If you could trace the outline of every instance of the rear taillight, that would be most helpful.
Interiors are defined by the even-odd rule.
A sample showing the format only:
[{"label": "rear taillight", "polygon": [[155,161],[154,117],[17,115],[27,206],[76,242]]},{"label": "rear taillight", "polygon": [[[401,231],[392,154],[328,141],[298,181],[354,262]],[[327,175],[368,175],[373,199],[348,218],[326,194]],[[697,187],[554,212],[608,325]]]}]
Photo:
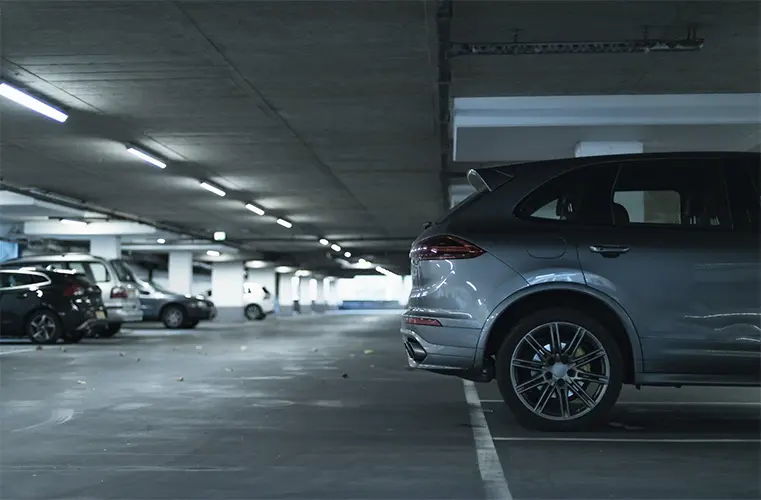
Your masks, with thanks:
[{"label": "rear taillight", "polygon": [[422,241],[413,248],[409,256],[414,259],[425,260],[466,259],[477,257],[485,253],[485,251],[479,247],[457,237],[449,235],[441,235],[428,238]]},{"label": "rear taillight", "polygon": [[85,289],[77,284],[68,284],[63,291],[63,295],[66,297],[70,297],[81,296],[85,294]]},{"label": "rear taillight", "polygon": [[404,317],[405,323],[413,325],[432,326],[442,326],[439,320],[431,318],[413,317]]},{"label": "rear taillight", "polygon": [[126,289],[124,287],[118,286],[117,287],[113,287],[111,291],[110,296],[112,299],[118,299],[120,298],[124,299],[128,298],[128,294]]}]

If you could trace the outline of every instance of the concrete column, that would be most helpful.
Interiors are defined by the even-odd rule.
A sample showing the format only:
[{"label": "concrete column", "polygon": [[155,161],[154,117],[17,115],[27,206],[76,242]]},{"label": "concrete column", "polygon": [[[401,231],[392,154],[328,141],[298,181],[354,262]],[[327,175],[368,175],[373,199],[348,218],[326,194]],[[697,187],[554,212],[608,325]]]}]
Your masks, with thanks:
[{"label": "concrete column", "polygon": [[280,314],[285,316],[294,314],[294,303],[297,299],[297,287],[294,291],[293,281],[294,275],[290,273],[278,273],[277,277],[279,285],[279,293],[277,298]]},{"label": "concrete column", "polygon": [[331,301],[333,305],[336,310],[341,305],[341,301],[338,293],[338,289],[337,285],[338,281],[335,278],[330,281],[329,288],[329,296],[331,297]]},{"label": "concrete column", "polygon": [[216,262],[212,264],[212,277],[211,281],[212,295],[212,301],[214,302],[218,312],[216,320],[222,322],[244,322],[243,299],[244,271],[242,262]]},{"label": "concrete column", "polygon": [[315,311],[320,313],[324,313],[327,308],[327,304],[325,292],[324,281],[323,279],[316,279],[314,283],[314,287],[316,288],[316,299],[315,303],[313,307]]},{"label": "concrete column", "polygon": [[312,303],[309,286],[310,278],[308,277],[301,277],[299,283],[299,300],[300,308],[302,313],[308,313],[312,311]]},{"label": "concrete column", "polygon": [[193,282],[193,254],[189,251],[173,251],[169,253],[168,266],[168,288],[175,292],[183,294],[191,294]]},{"label": "concrete column", "polygon": [[[634,141],[583,141],[576,144],[575,151],[575,156],[580,157],[610,155],[629,154],[642,153],[644,150],[642,142]],[[645,222],[645,210],[646,206],[645,193],[641,192],[620,192],[615,194],[613,202],[623,205],[627,210],[631,222]]]},{"label": "concrete column", "polygon": [[90,254],[106,259],[117,259],[121,258],[121,254],[120,237],[118,236],[106,235],[108,236],[92,236],[90,239]]},{"label": "concrete column", "polygon": [[247,275],[246,282],[251,283],[255,283],[266,288],[271,294],[275,294],[277,276],[273,268],[264,268],[260,269],[246,269]]}]

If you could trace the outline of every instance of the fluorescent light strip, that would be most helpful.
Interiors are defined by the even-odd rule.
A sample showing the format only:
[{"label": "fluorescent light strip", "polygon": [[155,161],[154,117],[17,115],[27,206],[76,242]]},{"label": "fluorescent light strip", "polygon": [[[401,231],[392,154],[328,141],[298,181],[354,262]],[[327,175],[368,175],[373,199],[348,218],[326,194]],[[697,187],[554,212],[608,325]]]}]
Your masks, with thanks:
[{"label": "fluorescent light strip", "polygon": [[320,244],[324,246],[328,246],[330,244],[329,240],[325,239],[326,238],[321,238],[319,241]]},{"label": "fluorescent light strip", "polygon": [[213,250],[207,250],[206,253],[208,256],[217,257],[221,255],[219,251]]},{"label": "fluorescent light strip", "polygon": [[24,92],[4,82],[0,84],[0,95],[58,122],[63,123],[68,119],[68,115],[62,111]]},{"label": "fluorescent light strip", "polygon": [[349,258],[353,255],[349,252],[347,250],[344,254],[344,256],[347,258]]},{"label": "fluorescent light strip", "polygon": [[132,146],[128,146],[127,151],[144,161],[149,163],[157,167],[163,169],[167,167],[166,163]]},{"label": "fluorescent light strip", "polygon": [[331,247],[332,250],[336,252],[340,252],[341,251],[341,247],[340,246],[336,244],[332,244]]},{"label": "fluorescent light strip", "polygon": [[292,227],[292,223],[284,219],[280,218],[279,217],[276,221],[276,223],[286,228],[290,228]]},{"label": "fluorescent light strip", "polygon": [[245,208],[254,213],[261,216],[265,214],[265,211],[259,207],[250,203],[249,203],[245,205]]},{"label": "fluorescent light strip", "polygon": [[384,275],[389,276],[398,276],[398,275],[380,266],[376,266],[375,269],[378,272]]},{"label": "fluorescent light strip", "polygon": [[70,219],[62,219],[61,218],[60,223],[67,225],[80,226],[87,226],[87,222],[78,220]]},{"label": "fluorescent light strip", "polygon": [[223,231],[216,231],[218,232],[214,232],[213,237],[214,240],[217,241],[224,241],[226,238],[226,233]]},{"label": "fluorescent light strip", "polygon": [[167,241],[163,238],[159,238],[156,240],[158,244],[165,244],[166,242]]},{"label": "fluorescent light strip", "polygon": [[203,181],[199,183],[201,187],[221,197],[225,197],[226,193],[225,191],[207,182]]}]

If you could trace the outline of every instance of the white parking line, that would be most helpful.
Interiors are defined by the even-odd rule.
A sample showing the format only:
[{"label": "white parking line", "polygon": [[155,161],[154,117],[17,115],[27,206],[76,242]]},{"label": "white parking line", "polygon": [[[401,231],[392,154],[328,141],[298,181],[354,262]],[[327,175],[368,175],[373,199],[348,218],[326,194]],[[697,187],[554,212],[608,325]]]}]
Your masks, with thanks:
[{"label": "white parking line", "polygon": [[494,441],[523,442],[589,442],[593,443],[602,442],[611,442],[622,443],[626,442],[637,443],[684,443],[693,444],[697,443],[708,444],[741,443],[761,443],[761,438],[655,438],[618,438],[596,437],[535,437],[526,436],[522,437],[493,437]]},{"label": "white parking line", "polygon": [[36,351],[36,348],[22,348],[24,349],[19,349],[7,351],[2,351],[0,352],[0,356],[5,355],[19,353]]},{"label": "white parking line", "polygon": [[[615,405],[622,405],[663,406],[761,406],[761,402],[743,402],[721,401],[698,401],[694,402],[686,401],[618,401]],[[490,404],[504,404],[504,400],[481,400],[481,403]]]},{"label": "white parking line", "polygon": [[484,487],[487,500],[512,500],[512,498],[494,442],[483,412],[478,394],[474,382],[463,380],[465,395],[469,408],[470,419],[477,455],[478,464]]}]

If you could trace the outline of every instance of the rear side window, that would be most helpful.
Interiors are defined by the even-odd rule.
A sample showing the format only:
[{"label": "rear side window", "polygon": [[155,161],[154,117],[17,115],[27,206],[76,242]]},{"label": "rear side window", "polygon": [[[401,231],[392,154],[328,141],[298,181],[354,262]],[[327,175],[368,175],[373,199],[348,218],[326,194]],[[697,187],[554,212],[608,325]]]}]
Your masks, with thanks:
[{"label": "rear side window", "polygon": [[594,225],[612,225],[613,221],[611,197],[613,185],[618,172],[618,163],[614,164],[600,164],[578,168],[554,178],[544,184],[527,196],[517,209],[517,217],[537,220],[549,220],[571,224]]},{"label": "rear side window", "polygon": [[629,162],[622,165],[614,190],[613,201],[614,218],[616,226],[633,225],[654,225],[701,229],[722,229],[732,227],[724,182],[718,163],[712,160],[698,159],[663,159]]},{"label": "rear side window", "polygon": [[747,164],[729,164],[725,170],[726,174],[734,228],[740,231],[749,232],[758,232],[761,221],[761,200],[759,190],[760,169],[758,163],[749,163]]},{"label": "rear side window", "polygon": [[32,284],[31,274],[7,272],[5,273],[0,273],[0,287],[5,288],[9,288],[23,286]]},{"label": "rear side window", "polygon": [[112,260],[110,262],[112,266],[120,281],[127,282],[135,282],[134,276],[132,271],[123,261],[119,260]]}]

